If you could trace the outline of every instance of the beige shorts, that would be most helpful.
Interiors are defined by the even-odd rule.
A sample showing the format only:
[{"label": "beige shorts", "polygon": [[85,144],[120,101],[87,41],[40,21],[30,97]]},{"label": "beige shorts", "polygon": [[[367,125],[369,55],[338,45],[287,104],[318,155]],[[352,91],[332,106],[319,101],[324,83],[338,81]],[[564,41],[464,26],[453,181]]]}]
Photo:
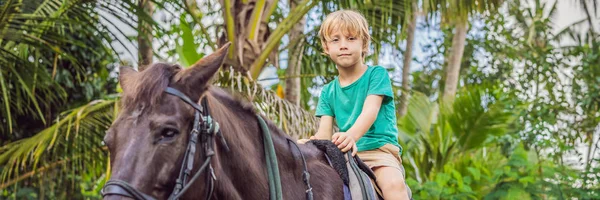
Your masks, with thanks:
[{"label": "beige shorts", "polygon": [[[391,144],[387,144],[377,149],[360,152],[357,153],[359,158],[368,166],[372,169],[383,166],[396,168],[401,171],[402,176],[401,178],[404,183],[402,188],[400,189],[403,196],[406,196],[406,198],[400,198],[403,199],[412,199],[412,193],[405,181],[405,171],[402,165],[402,160],[399,154],[399,147]],[[383,197],[383,193],[376,187],[377,192]]]},{"label": "beige shorts", "polygon": [[385,144],[385,145],[377,149],[359,152],[357,154],[360,159],[368,166],[372,169],[383,166],[396,168],[402,172],[403,176],[405,172],[402,166],[402,160],[399,154],[399,147],[391,144]]}]

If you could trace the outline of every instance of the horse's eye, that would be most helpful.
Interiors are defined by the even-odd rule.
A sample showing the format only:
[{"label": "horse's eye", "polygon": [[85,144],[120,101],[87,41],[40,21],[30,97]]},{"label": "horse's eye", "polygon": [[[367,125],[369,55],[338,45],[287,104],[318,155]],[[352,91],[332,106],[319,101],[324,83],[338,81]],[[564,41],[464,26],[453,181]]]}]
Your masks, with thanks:
[{"label": "horse's eye", "polygon": [[168,128],[166,128],[162,130],[161,135],[161,139],[167,138],[171,138],[178,134],[178,131],[174,129]]},{"label": "horse's eye", "polygon": [[162,128],[158,130],[155,138],[153,142],[154,144],[163,143],[167,143],[173,141],[179,133],[180,132],[176,129],[171,127],[162,127]]}]

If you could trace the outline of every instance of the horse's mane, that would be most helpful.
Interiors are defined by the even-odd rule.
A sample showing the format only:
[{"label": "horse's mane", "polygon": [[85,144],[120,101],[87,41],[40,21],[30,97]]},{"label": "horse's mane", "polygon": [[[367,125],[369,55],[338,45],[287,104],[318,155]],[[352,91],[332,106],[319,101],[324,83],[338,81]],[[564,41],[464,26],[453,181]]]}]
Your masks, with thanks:
[{"label": "horse's mane", "polygon": [[[143,71],[136,73],[133,77],[129,77],[127,82],[122,81],[122,84],[128,84],[128,90],[122,94],[122,104],[124,108],[131,108],[135,105],[153,106],[159,103],[159,98],[163,93],[167,86],[168,87],[174,76],[183,70],[179,65],[174,65],[166,63],[157,63]],[[238,93],[226,89],[213,86],[209,86],[208,89],[208,93],[219,100],[224,105],[237,107],[236,111],[241,111],[255,115],[256,111],[255,107],[248,100]],[[269,122],[269,126],[277,127]]]},{"label": "horse's mane", "polygon": [[223,104],[229,106],[235,106],[239,109],[236,109],[242,111],[252,114],[257,114],[254,105],[250,102],[244,97],[240,94],[234,91],[229,90],[227,89],[214,86],[210,86],[208,90],[211,95],[217,99]]},{"label": "horse's mane", "polygon": [[[259,113],[254,105],[245,97],[241,94],[237,92],[215,86],[211,86],[208,90],[211,96],[217,100],[223,106],[226,108],[221,108],[235,112],[230,112],[230,114],[247,115],[253,116],[260,115],[264,117],[267,127],[271,130],[271,134],[283,136],[288,138],[292,138],[280,128],[272,121],[267,118],[266,116]],[[218,109],[222,106],[217,106]]]}]

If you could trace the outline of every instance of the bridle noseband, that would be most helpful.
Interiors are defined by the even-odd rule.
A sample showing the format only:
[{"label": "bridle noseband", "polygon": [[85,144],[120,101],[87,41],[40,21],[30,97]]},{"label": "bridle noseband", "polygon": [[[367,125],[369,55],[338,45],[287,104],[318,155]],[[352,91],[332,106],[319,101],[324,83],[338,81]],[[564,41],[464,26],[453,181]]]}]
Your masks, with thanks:
[{"label": "bridle noseband", "polygon": [[[213,120],[209,113],[206,98],[202,99],[201,106],[194,102],[183,93],[171,87],[167,87],[164,92],[178,97],[186,103],[193,107],[195,111],[194,116],[193,128],[191,132],[186,151],[180,171],[175,187],[168,200],[175,200],[180,198],[190,187],[195,180],[205,171],[207,172],[207,183],[209,190],[205,199],[209,199],[212,195],[216,178],[215,174],[210,162],[215,153],[213,149],[213,140],[215,135],[219,136],[223,147],[226,151],[230,151],[227,143],[220,131],[219,124]],[[155,200],[152,196],[139,191],[126,182],[121,180],[109,180],[104,186],[100,194],[104,197],[108,195],[118,195],[143,200]],[[188,181],[192,171],[194,163],[194,159],[199,133],[202,138],[200,138],[204,149],[206,159],[193,177]]]}]

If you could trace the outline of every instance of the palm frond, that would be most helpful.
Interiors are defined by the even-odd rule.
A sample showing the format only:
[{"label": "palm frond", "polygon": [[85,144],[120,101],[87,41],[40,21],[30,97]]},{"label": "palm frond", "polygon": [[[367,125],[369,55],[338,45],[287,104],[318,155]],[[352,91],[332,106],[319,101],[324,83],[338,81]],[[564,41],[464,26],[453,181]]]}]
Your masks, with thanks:
[{"label": "palm frond", "polygon": [[[102,141],[104,136],[104,132],[109,128],[115,116],[118,103],[118,98],[114,97],[113,98],[93,101],[83,106],[64,112],[55,124],[45,129],[32,137],[12,142],[0,147],[0,165],[4,166],[0,175],[0,181],[1,185],[0,190],[17,182],[24,174],[33,173],[40,173],[58,167],[62,167],[60,171],[69,171],[98,177],[103,173],[107,163],[107,152],[103,147]],[[45,177],[57,180],[66,180],[65,177],[59,177],[60,173],[55,176]]]},{"label": "palm frond", "polygon": [[502,96],[499,89],[489,86],[479,86],[475,87],[463,88],[457,93],[457,98],[450,104],[442,102],[440,106],[436,103],[432,102],[423,94],[415,92],[411,96],[408,107],[407,114],[399,120],[400,142],[406,150],[403,154],[409,162],[412,175],[422,182],[431,177],[436,172],[441,172],[446,163],[457,158],[457,155],[464,154],[475,148],[488,145],[494,138],[508,133],[508,127],[514,120],[514,111],[519,108],[508,108],[508,99]]},{"label": "palm frond", "polygon": [[506,133],[508,126],[512,123],[515,118],[514,113],[518,113],[517,109],[507,110],[508,101],[500,96],[497,89],[476,86],[472,88],[465,89],[457,97],[452,106],[452,112],[448,118],[449,123],[460,147],[461,152],[485,145],[486,140],[493,136],[499,136]]},{"label": "palm frond", "polygon": [[425,133],[430,132],[433,124],[436,123],[436,116],[438,112],[438,107],[437,103],[431,102],[427,96],[422,93],[418,92],[413,92],[412,96],[409,101],[407,115],[406,115],[398,120],[399,128],[399,136],[401,137],[401,141],[407,141],[412,138],[421,133]]},{"label": "palm frond", "polygon": [[[13,114],[17,116],[26,114],[37,115],[40,120],[45,123],[45,118],[42,112],[42,108],[57,103],[66,98],[66,94],[60,86],[53,81],[49,69],[56,68],[56,61],[46,59],[48,54],[67,60],[75,65],[76,73],[84,73],[77,59],[66,52],[72,46],[88,48],[78,40],[69,37],[69,33],[72,33],[73,26],[80,26],[78,32],[93,34],[84,26],[91,26],[85,24],[94,24],[84,20],[68,20],[64,14],[82,15],[81,10],[86,8],[76,6],[82,1],[71,1],[67,2],[47,0],[42,2],[32,13],[25,13],[21,12],[22,3],[17,1],[10,1],[5,4],[0,12],[4,14],[0,23],[0,49],[0,65],[4,67],[0,73],[3,73],[1,82],[3,86],[1,102],[8,108],[1,116],[9,123],[8,130],[2,129],[0,132],[13,132],[14,122]],[[9,106],[10,102],[26,102],[23,108]],[[97,44],[103,45],[100,39]]]},{"label": "palm frond", "polygon": [[[0,119],[7,124],[0,129],[0,134],[14,135],[14,128],[19,126],[15,118],[21,116],[31,116],[45,124],[53,116],[47,116],[43,113],[56,107],[61,108],[63,103],[70,98],[67,94],[65,82],[57,81],[62,71],[69,72],[69,77],[66,84],[74,85],[90,80],[88,73],[97,73],[98,65],[105,65],[117,62],[118,53],[113,46],[113,42],[125,46],[133,44],[129,39],[119,39],[129,37],[120,30],[126,27],[138,31],[137,22],[142,21],[151,24],[158,35],[166,35],[163,27],[159,24],[148,14],[139,10],[136,0],[122,1],[64,0],[42,0],[30,1],[12,0],[1,3],[0,8],[0,63],[2,67],[0,79],[0,104],[3,108],[0,114]],[[168,0],[154,0],[153,2],[169,6],[177,10],[183,10],[183,5],[180,1]],[[102,61],[93,60],[92,55],[106,60]],[[159,43],[166,43],[163,38],[159,38]],[[31,133],[19,133],[27,136]],[[6,136],[13,138],[20,138],[17,136]],[[115,24],[120,24],[118,28]]]},{"label": "palm frond", "polygon": [[276,123],[286,133],[294,138],[307,138],[315,133],[316,131],[318,121],[314,114],[307,111],[281,98],[273,91],[265,89],[255,82],[248,79],[248,77],[231,68],[228,70],[221,70],[216,81],[216,85],[230,90],[243,95],[245,97],[249,99],[258,110],[260,112]]},{"label": "palm frond", "polygon": [[471,1],[455,0],[424,0],[423,5],[424,11],[430,14],[440,12],[445,19],[454,21],[465,22],[468,18],[470,14],[477,13],[482,13],[492,11],[496,11],[502,4],[505,0],[475,0]]}]

